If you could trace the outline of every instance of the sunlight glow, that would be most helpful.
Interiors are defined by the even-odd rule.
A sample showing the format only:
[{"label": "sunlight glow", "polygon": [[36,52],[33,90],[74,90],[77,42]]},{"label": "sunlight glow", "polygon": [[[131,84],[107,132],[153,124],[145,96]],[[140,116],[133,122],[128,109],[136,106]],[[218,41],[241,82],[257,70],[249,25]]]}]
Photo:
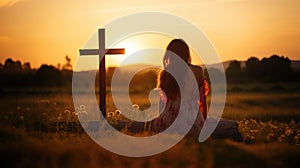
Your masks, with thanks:
[{"label": "sunlight glow", "polygon": [[[140,33],[142,34],[137,34],[130,36],[125,39],[122,40],[113,47],[114,48],[125,48],[125,55],[111,55],[108,57],[106,57],[107,65],[110,66],[118,66],[126,59],[130,59],[130,61],[127,60],[123,65],[136,64],[161,65],[161,61],[163,56],[163,54],[155,55],[148,56],[143,54],[143,50],[154,48],[164,50],[172,38],[161,34],[149,33]],[[134,54],[136,57],[136,54],[140,54],[142,55],[137,58],[133,58]]]},{"label": "sunlight glow", "polygon": [[[170,41],[177,37],[172,37],[161,34],[153,33],[144,33],[140,34],[137,34],[129,37],[122,40],[114,46],[112,47],[115,48],[125,48],[125,55],[110,55],[106,57],[106,60],[107,66],[120,66],[121,62],[124,65],[136,64],[153,65],[158,66],[162,66],[162,59],[164,55],[165,50]],[[191,63],[199,65],[203,63],[202,62],[199,58],[199,57],[195,52],[190,46],[191,57],[193,62]],[[150,50],[144,52],[144,50],[150,49],[151,51],[152,47],[154,49],[158,49],[162,50],[161,52],[153,51],[154,52],[148,51]],[[130,59],[130,61],[122,62],[126,60],[124,59]],[[138,56],[138,58],[136,54],[140,55]]]},{"label": "sunlight glow", "polygon": [[125,48],[125,54],[123,55],[112,55],[108,57],[107,58],[106,56],[108,65],[113,66],[117,66],[126,58],[132,54],[142,49],[142,47],[140,43],[135,39],[130,38],[126,38],[128,39],[123,40],[117,44],[114,48]]}]

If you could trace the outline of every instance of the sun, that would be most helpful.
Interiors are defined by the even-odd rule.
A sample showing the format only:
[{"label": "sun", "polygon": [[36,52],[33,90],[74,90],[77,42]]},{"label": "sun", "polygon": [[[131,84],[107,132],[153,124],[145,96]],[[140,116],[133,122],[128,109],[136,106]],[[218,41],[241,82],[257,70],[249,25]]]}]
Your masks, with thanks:
[{"label": "sun", "polygon": [[[129,37],[131,38],[127,38],[121,41],[114,46],[114,48],[125,48],[125,54],[121,55],[111,55],[108,57],[106,57],[107,62],[108,66],[119,66],[125,59],[129,57],[136,52],[143,49],[143,46],[139,40],[133,37]],[[145,46],[144,47],[145,49]]]},{"label": "sun", "polygon": [[125,58],[142,49],[142,47],[137,40],[130,39],[126,40],[125,40],[119,43],[120,47],[125,48],[125,53],[123,57],[124,58]]}]

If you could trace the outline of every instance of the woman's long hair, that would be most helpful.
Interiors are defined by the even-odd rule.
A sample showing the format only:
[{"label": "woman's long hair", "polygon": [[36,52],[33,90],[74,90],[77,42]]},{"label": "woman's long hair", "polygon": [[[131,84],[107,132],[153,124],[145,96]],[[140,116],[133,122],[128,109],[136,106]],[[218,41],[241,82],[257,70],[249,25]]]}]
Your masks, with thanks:
[{"label": "woman's long hair", "polygon": [[[191,60],[189,48],[187,44],[181,39],[175,39],[171,41],[167,47],[167,50],[164,56],[163,61],[164,70],[161,71],[158,77],[157,87],[162,89],[165,93],[168,99],[173,99],[180,95],[179,83],[184,81],[186,70],[187,69],[183,67],[189,67],[187,66],[182,66],[181,67],[182,63],[190,64]],[[177,82],[175,79],[169,72],[173,74],[177,74],[178,78]]]}]

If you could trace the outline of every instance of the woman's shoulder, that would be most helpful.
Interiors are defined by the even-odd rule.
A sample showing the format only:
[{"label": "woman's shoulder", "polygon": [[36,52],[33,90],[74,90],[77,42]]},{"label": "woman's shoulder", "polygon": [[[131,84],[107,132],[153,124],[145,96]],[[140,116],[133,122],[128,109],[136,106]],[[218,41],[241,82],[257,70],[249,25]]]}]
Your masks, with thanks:
[{"label": "woman's shoulder", "polygon": [[202,69],[202,67],[198,65],[190,64],[189,63],[190,68],[195,68]]},{"label": "woman's shoulder", "polygon": [[195,72],[198,73],[203,73],[203,68],[202,67],[197,65],[189,64],[189,65],[191,69],[195,74]]}]

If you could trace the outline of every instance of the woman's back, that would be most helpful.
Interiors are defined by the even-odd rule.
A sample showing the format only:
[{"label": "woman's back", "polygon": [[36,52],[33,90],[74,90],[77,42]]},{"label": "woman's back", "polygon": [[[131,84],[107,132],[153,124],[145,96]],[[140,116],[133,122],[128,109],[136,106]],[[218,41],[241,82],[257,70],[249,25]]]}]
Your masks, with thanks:
[{"label": "woman's back", "polygon": [[[189,64],[190,70],[191,68],[192,73],[186,73],[184,77],[184,84],[178,96],[173,96],[169,97],[165,94],[163,89],[160,90],[161,103],[160,110],[161,108],[160,114],[161,113],[160,117],[155,120],[154,125],[156,131],[162,131],[169,127],[174,121],[178,117],[182,117],[183,122],[175,128],[179,132],[183,132],[185,126],[192,127],[190,133],[198,133],[201,129],[204,122],[204,118],[202,114],[203,113],[199,113],[199,102],[200,96],[199,92],[200,88],[198,90],[199,81],[201,81],[203,72],[201,67]],[[180,114],[179,112],[180,108],[182,110]],[[194,121],[196,117],[196,121]]]},{"label": "woman's back", "polygon": [[176,119],[180,120],[179,124],[176,124],[176,129],[180,133],[184,133],[186,128],[192,128],[191,132],[198,132],[201,130],[204,120],[203,113],[199,113],[199,108],[201,104],[206,106],[206,102],[204,105],[205,96],[203,97],[204,76],[202,68],[191,64],[191,59],[188,45],[181,39],[173,39],[167,47],[167,50],[163,59],[164,70],[162,70],[158,78],[158,88],[160,89],[161,105],[160,112],[160,116],[153,121],[154,129],[159,132],[163,130],[168,128]]}]

